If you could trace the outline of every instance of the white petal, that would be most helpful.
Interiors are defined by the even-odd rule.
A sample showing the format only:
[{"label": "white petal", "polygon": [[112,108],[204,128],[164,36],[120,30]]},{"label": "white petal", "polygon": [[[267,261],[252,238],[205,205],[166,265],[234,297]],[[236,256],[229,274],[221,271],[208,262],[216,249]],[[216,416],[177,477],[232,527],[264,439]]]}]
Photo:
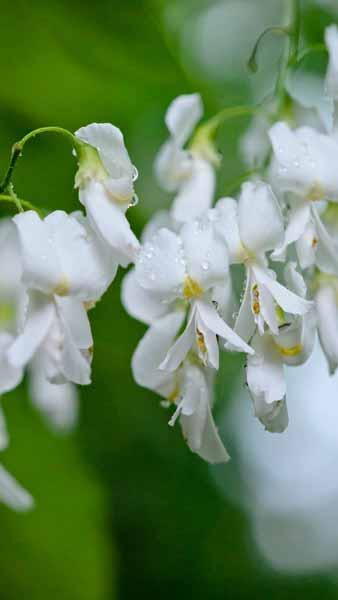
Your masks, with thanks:
[{"label": "white petal", "polygon": [[299,239],[304,232],[309,221],[311,217],[311,215],[309,203],[300,203],[292,208],[289,215],[288,224],[285,233],[284,243],[271,254],[271,258],[276,259],[282,257],[283,261],[283,255],[288,245],[299,240]]},{"label": "white petal", "polygon": [[87,349],[93,345],[93,341],[87,312],[82,302],[75,298],[69,297],[56,298],[57,311],[63,324],[66,323],[69,331],[73,339],[76,346],[81,349]]},{"label": "white petal", "polygon": [[321,220],[315,207],[313,205],[312,212],[316,228],[318,244],[316,250],[316,263],[319,269],[329,274],[333,274],[338,275],[338,245],[326,230]]},{"label": "white petal", "polygon": [[156,295],[159,299],[163,299],[169,301],[177,297],[181,294],[181,289],[185,275],[185,264],[182,245],[180,238],[174,233],[166,229],[160,229],[150,241],[146,242],[141,249],[136,261],[135,270],[136,278],[140,286]]},{"label": "white petal", "polygon": [[194,346],[196,335],[196,313],[195,306],[192,307],[186,328],[167,352],[164,359],[160,364],[159,368],[165,371],[174,372],[181,364],[189,351]]},{"label": "white petal", "polygon": [[159,210],[154,213],[150,219],[143,228],[141,236],[141,241],[143,245],[146,242],[151,240],[154,235],[162,228],[168,229],[172,231],[177,232],[178,226],[173,220],[168,210]]},{"label": "white petal", "polygon": [[295,262],[288,262],[284,269],[284,278],[288,289],[289,289],[296,294],[301,297],[305,298],[307,290],[305,281],[301,273],[297,272],[297,266]]},{"label": "white petal", "polygon": [[136,255],[139,248],[139,243],[131,229],[128,221],[122,209],[112,201],[109,198],[102,184],[98,182],[92,181],[81,190],[79,195],[81,203],[85,206],[88,218],[92,226],[107,244],[112,248],[114,259],[124,266],[135,260]]},{"label": "white petal", "polygon": [[302,315],[309,311],[313,304],[313,303],[298,296],[286,288],[270,277],[268,273],[260,267],[255,266],[253,269],[255,276],[259,284],[263,285],[267,288],[274,298],[279,306],[281,306],[283,310],[289,313]]},{"label": "white petal", "polygon": [[333,24],[326,28],[325,33],[325,42],[329,52],[329,60],[328,67],[326,75],[326,83],[325,85],[327,94],[336,100],[338,99],[338,30],[337,26]]},{"label": "white petal", "polygon": [[21,253],[23,265],[23,282],[30,288],[39,290],[46,293],[52,293],[62,277],[62,269],[57,256],[53,241],[49,235],[48,227],[44,221],[43,222],[35,211],[29,211],[15,215],[13,219],[18,231],[20,241]]},{"label": "white petal", "polygon": [[[85,217],[80,215],[71,216],[62,211],[54,211],[44,220],[51,234],[64,279],[64,286],[68,293],[76,296],[84,301],[96,300],[100,298],[112,281],[116,273],[117,265],[113,262],[111,254],[108,248],[103,246],[102,242],[91,229]],[[63,283],[61,279],[61,288]]]},{"label": "white petal", "polygon": [[34,501],[31,495],[21,487],[19,483],[0,465],[0,501],[6,504],[13,509],[17,511],[26,511],[34,507]]},{"label": "white petal", "polygon": [[202,362],[205,357],[206,358],[208,366],[218,370],[219,366],[219,349],[217,337],[215,333],[211,331],[200,317],[199,313],[197,312],[196,320],[197,336],[200,332],[202,334],[204,343],[206,348],[206,357],[202,354],[201,356]]},{"label": "white petal", "polygon": [[252,279],[250,269],[246,269],[246,279],[245,288],[240,307],[234,326],[234,330],[242,339],[246,341],[250,340],[255,330],[255,323],[251,307],[251,297]]},{"label": "white petal", "polygon": [[183,182],[174,200],[171,214],[176,221],[183,223],[188,222],[192,219],[199,217],[211,207],[215,189],[215,173],[211,164],[203,159],[193,158],[191,168],[191,173]]},{"label": "white petal", "polygon": [[216,233],[212,223],[206,218],[185,224],[180,233],[183,244],[187,273],[193,280],[198,282],[203,289],[206,290],[218,284],[223,284],[227,276],[228,268],[228,257],[226,245]]},{"label": "white petal", "polygon": [[241,154],[245,162],[250,168],[259,167],[263,164],[268,154],[270,147],[270,142],[267,134],[270,125],[269,121],[265,116],[258,114],[252,120],[248,128],[240,139],[240,146]]},{"label": "white petal", "polygon": [[4,450],[8,445],[9,441],[9,437],[8,433],[5,418],[2,409],[0,405],[0,451]]},{"label": "white petal", "polygon": [[55,317],[55,308],[53,300],[39,293],[31,294],[26,320],[23,331],[14,341],[10,347],[7,355],[9,363],[14,367],[18,368],[23,367],[30,361],[34,354],[42,343],[50,328]]},{"label": "white petal", "polygon": [[132,358],[132,371],[136,382],[140,385],[157,392],[165,397],[169,396],[175,388],[175,380],[172,374],[159,370],[159,364],[165,357],[175,338],[184,319],[184,312],[176,311],[165,316],[154,323],[149,329],[139,343]]},{"label": "white petal", "polygon": [[192,173],[194,160],[191,154],[187,151],[182,149],[175,139],[171,139],[162,145],[155,159],[154,167],[155,175],[160,186],[165,190],[169,192],[173,192],[179,189],[186,179],[190,177]]},{"label": "white petal", "polygon": [[264,285],[259,285],[259,293],[260,311],[261,315],[268,326],[271,332],[278,334],[278,323],[276,313],[276,308],[274,300],[271,294],[268,290]]},{"label": "white petal", "polygon": [[135,172],[124,143],[123,135],[120,129],[109,123],[94,123],[81,128],[74,134],[81,140],[95,147],[98,151],[101,159],[106,169],[112,178],[116,179],[125,175],[132,178]]},{"label": "white petal", "polygon": [[255,335],[252,343],[256,355],[248,357],[246,371],[247,381],[251,395],[258,398],[263,396],[265,402],[269,404],[283,399],[286,392],[286,386],[282,359],[277,349],[271,336],[268,333],[263,336]]},{"label": "white petal", "polygon": [[[13,336],[6,332],[1,332],[0,335],[0,394],[3,394],[13,389],[19,385],[23,377],[23,368],[13,366],[9,363],[7,355],[9,347],[13,344]],[[0,450],[1,448],[1,431],[2,429],[0,424]]]},{"label": "white petal", "polygon": [[229,197],[227,198],[221,198],[215,206],[215,227],[218,233],[225,241],[227,245],[229,254],[229,260],[230,264],[237,263],[241,263],[243,259],[243,255],[245,251],[242,244],[239,232],[238,223],[238,203],[233,199]]},{"label": "white petal", "polygon": [[248,353],[249,354],[253,354],[252,348],[245,343],[240,336],[228,326],[221,318],[214,307],[209,303],[202,301],[196,301],[196,309],[198,310],[199,316],[208,328],[217,335],[229,342],[233,347],[239,351]]},{"label": "white petal", "polygon": [[315,265],[316,257],[316,250],[317,248],[314,242],[314,239],[318,241],[318,237],[316,229],[312,220],[306,226],[305,230],[296,243],[296,248],[297,256],[301,269],[306,269]]},{"label": "white petal", "polygon": [[72,383],[54,384],[50,383],[45,376],[43,370],[37,360],[35,360],[30,370],[29,383],[30,398],[35,406],[42,414],[52,429],[63,432],[73,429],[78,419],[78,397],[76,387]]},{"label": "white petal", "polygon": [[165,315],[172,309],[171,305],[158,301],[153,295],[138,284],[136,277],[135,269],[131,269],[124,277],[122,283],[121,297],[122,303],[126,311],[134,318],[149,325]]},{"label": "white petal", "polygon": [[282,433],[287,428],[289,421],[285,398],[271,403],[265,402],[264,395],[253,397],[253,400],[255,415],[264,426],[266,430],[272,433]]},{"label": "white petal", "polygon": [[256,254],[262,253],[275,248],[281,244],[284,238],[284,231],[282,214],[277,200],[270,187],[266,184],[262,182],[247,182],[241,186],[242,188],[238,206],[238,217],[239,229],[242,242],[247,248]]},{"label": "white petal", "polygon": [[320,287],[315,297],[318,320],[318,330],[320,342],[329,365],[330,374],[332,374],[336,371],[338,364],[338,312],[336,296],[336,291],[330,285]]},{"label": "white petal", "polygon": [[[229,461],[229,456],[222,442],[215,426],[211,411],[211,391],[201,370],[196,367],[190,367],[195,370],[191,374],[191,379],[188,394],[192,396],[190,403],[196,407],[192,414],[181,414],[180,421],[184,437],[187,441],[189,448],[210,463],[220,463]],[[182,392],[187,394],[187,389]]]},{"label": "white petal", "polygon": [[196,94],[183,95],[179,96],[170,104],[165,117],[166,124],[171,135],[174,137],[178,144],[183,145],[187,140],[191,134],[197,122],[201,119],[203,112],[203,107],[200,95],[196,93]]},{"label": "white petal", "polygon": [[338,143],[334,138],[320,133],[309,127],[301,127],[293,132],[286,123],[278,122],[271,128],[269,133],[273,147],[275,156],[279,166],[278,175],[278,184],[281,189],[287,191],[292,191],[304,197],[315,193],[318,200],[328,199],[333,200],[338,200],[338,172],[335,166],[335,157],[338,151]]}]

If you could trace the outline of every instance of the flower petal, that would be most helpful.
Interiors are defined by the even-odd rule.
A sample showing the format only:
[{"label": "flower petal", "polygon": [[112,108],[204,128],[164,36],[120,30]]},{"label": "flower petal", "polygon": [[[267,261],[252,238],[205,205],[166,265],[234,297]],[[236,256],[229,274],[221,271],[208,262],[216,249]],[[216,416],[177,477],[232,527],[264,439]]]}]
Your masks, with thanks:
[{"label": "flower petal", "polygon": [[318,244],[316,250],[316,263],[320,270],[324,271],[325,273],[338,275],[338,245],[326,230],[321,220],[315,207],[313,205],[312,212],[316,228]]},{"label": "flower petal", "polygon": [[140,244],[131,229],[128,221],[122,209],[111,200],[100,182],[90,181],[79,193],[80,201],[85,206],[88,218],[91,225],[101,238],[112,248],[113,254],[113,258],[123,266],[127,266],[129,263],[134,261]]},{"label": "flower petal", "polygon": [[78,138],[94,147],[98,150],[101,159],[106,169],[112,178],[117,179],[125,175],[134,178],[135,170],[131,162],[129,155],[125,146],[123,135],[120,129],[109,123],[93,123],[77,130],[75,134]]},{"label": "flower petal", "polygon": [[283,259],[283,255],[288,245],[299,240],[311,218],[310,207],[308,203],[301,203],[292,208],[289,216],[288,223],[285,233],[284,243],[271,253],[271,259]]},{"label": "flower petal", "polygon": [[315,301],[317,310],[318,324],[318,330],[320,342],[328,362],[330,374],[332,374],[336,371],[338,364],[338,312],[336,296],[336,292],[331,285],[326,285],[320,287],[315,297]]},{"label": "flower petal", "polygon": [[256,355],[248,357],[246,371],[247,383],[251,394],[254,398],[258,398],[262,397],[265,403],[270,404],[283,399],[286,392],[286,386],[282,359],[278,351],[270,334],[268,333],[262,336],[255,334],[252,343]]},{"label": "flower petal", "polygon": [[204,291],[218,284],[223,284],[228,273],[228,258],[226,245],[217,235],[212,223],[208,218],[185,223],[180,233],[183,244],[186,263],[187,274],[202,287]]},{"label": "flower petal", "polygon": [[19,483],[0,465],[0,501],[6,504],[13,509],[17,511],[26,511],[34,507],[34,501],[31,495],[21,487]]},{"label": "flower petal", "polygon": [[302,315],[309,311],[313,305],[313,303],[305,299],[298,296],[280,284],[270,276],[265,270],[258,266],[254,266],[253,269],[254,274],[259,284],[263,285],[267,288],[274,298],[279,306],[281,306],[283,310],[291,314],[297,314]]},{"label": "flower petal", "polygon": [[19,236],[23,266],[23,282],[30,288],[38,290],[47,293],[53,293],[53,290],[57,287],[62,276],[62,269],[52,240],[49,235],[49,229],[45,222],[43,222],[35,211],[28,211],[13,216],[13,220],[17,228]]},{"label": "flower petal", "polygon": [[175,379],[172,374],[159,370],[159,364],[165,357],[175,338],[184,319],[184,312],[177,311],[168,314],[154,323],[142,338],[137,347],[132,358],[132,370],[135,381],[140,385],[156,392],[167,398],[174,390],[176,386]]},{"label": "flower petal", "polygon": [[159,368],[165,371],[174,372],[181,364],[189,351],[194,346],[196,335],[196,310],[194,305],[191,310],[188,322],[186,327],[182,334],[178,337],[166,354],[164,360],[160,363]]},{"label": "flower petal", "polygon": [[184,179],[174,200],[171,213],[174,219],[179,222],[185,223],[200,216],[208,210],[212,204],[215,188],[215,173],[213,167],[208,161],[194,157],[192,161],[190,175]]},{"label": "flower petal", "polygon": [[196,308],[201,319],[208,328],[217,335],[224,339],[233,346],[236,350],[250,354],[253,354],[253,349],[244,342],[242,338],[225,323],[218,314],[215,308],[210,304],[204,301],[196,301]]},{"label": "flower petal", "polygon": [[226,198],[222,198],[216,203],[214,211],[215,215],[215,223],[214,223],[216,230],[221,237],[226,242],[229,254],[229,260],[230,264],[242,262],[245,251],[240,236],[238,224],[238,203],[232,198],[228,197]]},{"label": "flower petal", "polygon": [[30,299],[23,331],[18,336],[10,347],[7,356],[9,362],[13,367],[20,368],[25,366],[31,359],[46,337],[55,317],[55,307],[53,301],[48,297],[37,292],[30,294]]},{"label": "flower petal", "polygon": [[243,184],[239,200],[238,209],[238,217],[239,229],[242,242],[249,250],[257,254],[274,249],[281,244],[284,238],[284,230],[282,214],[277,200],[270,187],[263,182],[258,181],[254,182],[247,182]]},{"label": "flower petal", "polygon": [[[0,393],[1,395],[13,389],[19,385],[23,377],[24,372],[22,368],[13,366],[8,360],[7,356],[9,347],[13,344],[13,336],[5,331],[0,333]],[[0,450],[1,448],[1,432],[2,428],[0,423]]]},{"label": "flower petal", "polygon": [[326,75],[326,79],[325,86],[327,94],[331,97],[336,100],[338,99],[338,30],[337,26],[333,24],[326,28],[325,33],[325,41],[327,48],[329,52],[329,61]]},{"label": "flower petal", "polygon": [[166,229],[160,229],[151,240],[146,242],[141,249],[136,261],[135,270],[135,274],[138,284],[146,290],[153,293],[155,296],[168,302],[181,295],[181,288],[184,280],[186,268],[181,240],[176,234]]},{"label": "flower petal", "polygon": [[195,126],[202,116],[203,112],[203,107],[201,98],[199,94],[195,93],[196,94],[181,95],[174,99],[170,105],[165,116],[165,122],[170,133],[179,145],[184,145],[184,144],[190,136]]},{"label": "flower petal", "polygon": [[122,303],[125,309],[131,316],[140,321],[149,325],[151,324],[172,310],[172,306],[168,304],[159,301],[149,292],[140,286],[136,277],[135,269],[131,269],[124,277],[122,283],[121,297]]},{"label": "flower petal", "polygon": [[67,432],[73,429],[78,419],[78,400],[77,389],[72,383],[54,384],[49,382],[44,373],[42,366],[38,360],[34,359],[29,377],[29,388],[31,401],[34,405],[41,413],[51,428],[56,431]]}]

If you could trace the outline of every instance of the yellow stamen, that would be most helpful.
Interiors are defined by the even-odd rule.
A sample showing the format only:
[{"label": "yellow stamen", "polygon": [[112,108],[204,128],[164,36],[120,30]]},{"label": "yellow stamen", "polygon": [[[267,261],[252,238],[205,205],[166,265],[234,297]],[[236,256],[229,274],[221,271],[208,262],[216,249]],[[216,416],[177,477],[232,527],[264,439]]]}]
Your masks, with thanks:
[{"label": "yellow stamen", "polygon": [[199,349],[202,353],[206,353],[207,351],[207,350],[204,337],[201,331],[197,329],[196,332],[196,337],[197,345]]},{"label": "yellow stamen", "polygon": [[321,200],[325,195],[325,191],[321,185],[320,183],[316,182],[312,187],[309,192],[307,196],[307,199],[311,202]]},{"label": "yellow stamen", "polygon": [[252,309],[254,313],[254,314],[258,315],[260,312],[259,292],[257,283],[252,288],[252,294],[253,300],[252,305]]},{"label": "yellow stamen", "polygon": [[65,277],[63,277],[54,289],[53,292],[55,295],[64,296],[68,294],[70,289],[70,285],[68,279]]},{"label": "yellow stamen", "polygon": [[183,290],[183,294],[184,298],[188,300],[194,298],[202,296],[204,290],[203,289],[197,281],[193,279],[189,276],[186,276],[184,282]]},{"label": "yellow stamen", "polygon": [[295,356],[296,356],[301,353],[303,349],[303,345],[302,344],[298,344],[294,346],[287,348],[289,347],[284,347],[277,344],[276,345],[276,346],[279,352],[284,356],[290,357]]}]

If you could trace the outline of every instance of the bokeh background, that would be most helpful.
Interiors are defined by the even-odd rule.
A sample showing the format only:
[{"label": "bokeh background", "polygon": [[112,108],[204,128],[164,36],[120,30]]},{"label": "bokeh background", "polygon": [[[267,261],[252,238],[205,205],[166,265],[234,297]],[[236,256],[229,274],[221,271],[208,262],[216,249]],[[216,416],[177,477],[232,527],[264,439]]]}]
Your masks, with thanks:
[{"label": "bokeh background", "polygon": [[[233,458],[231,466],[211,468],[186,449],[179,430],[166,427],[168,417],[155,395],[134,385],[129,364],[134,347],[145,329],[126,315],[119,302],[121,274],[91,315],[95,344],[92,386],[81,390],[81,419],[75,432],[65,437],[52,434],[30,403],[25,384],[3,399],[12,443],[0,459],[34,495],[37,507],[30,514],[17,514],[0,505],[0,599],[75,600],[183,599],[312,598],[338,598],[337,580],[338,542],[329,568],[289,569],[273,561],[256,544],[247,505],[239,500],[245,475],[238,446],[229,433],[228,445]],[[123,129],[130,154],[140,173],[136,189],[141,202],[130,211],[130,218],[137,233],[155,210],[169,205],[170,198],[160,191],[153,177],[152,162],[166,135],[163,118],[167,105],[178,93],[201,92],[208,117],[224,106],[253,102],[271,89],[283,41],[269,38],[259,54],[260,71],[253,77],[244,66],[257,35],[268,25],[280,23],[287,0],[103,0],[99,2],[56,0],[0,0],[0,168],[5,170],[11,144],[32,128],[57,124],[73,131],[90,122],[111,122]],[[75,162],[64,139],[48,136],[30,142],[15,172],[15,186],[20,196],[46,208],[77,209],[77,198],[73,186]],[[224,412],[238,392],[238,375],[243,364],[237,356],[225,355],[218,383],[216,412],[222,416],[222,436],[232,427],[241,432],[244,421],[232,414],[230,421]],[[245,170],[238,153],[238,138],[249,123],[243,118],[225,125],[217,143],[225,156],[219,176],[219,193]],[[303,2],[303,36],[307,43],[321,42],[325,25],[338,19],[338,2]],[[317,485],[309,472],[309,492]],[[330,524],[337,530],[335,515]]]}]

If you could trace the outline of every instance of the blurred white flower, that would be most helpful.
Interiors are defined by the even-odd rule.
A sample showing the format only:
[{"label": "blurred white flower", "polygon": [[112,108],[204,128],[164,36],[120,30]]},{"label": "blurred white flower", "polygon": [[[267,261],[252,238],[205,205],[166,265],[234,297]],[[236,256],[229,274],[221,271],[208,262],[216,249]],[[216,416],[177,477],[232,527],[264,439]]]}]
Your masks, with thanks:
[{"label": "blurred white flower", "polygon": [[178,96],[168,108],[165,119],[171,137],[161,148],[155,160],[155,172],[160,184],[165,190],[176,193],[171,212],[173,218],[179,222],[186,222],[203,214],[211,205],[213,198],[215,186],[215,178],[213,162],[217,161],[217,155],[209,140],[204,138],[187,150],[184,146],[193,132],[195,126],[202,116],[203,112],[202,102],[199,94]]}]

